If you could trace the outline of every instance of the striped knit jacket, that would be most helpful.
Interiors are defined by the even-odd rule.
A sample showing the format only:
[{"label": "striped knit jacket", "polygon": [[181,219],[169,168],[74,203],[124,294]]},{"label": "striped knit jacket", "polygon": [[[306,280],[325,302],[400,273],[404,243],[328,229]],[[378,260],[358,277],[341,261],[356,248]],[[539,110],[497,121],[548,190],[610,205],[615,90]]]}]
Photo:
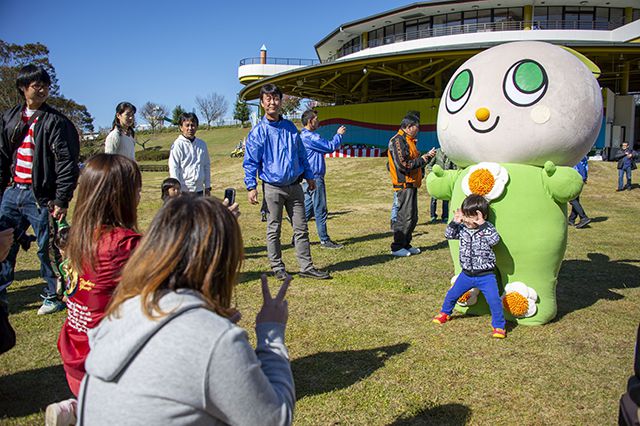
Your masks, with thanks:
[{"label": "striped knit jacket", "polygon": [[465,273],[472,275],[490,271],[494,269],[496,265],[496,258],[494,253],[492,247],[499,243],[500,237],[492,223],[486,221],[478,227],[473,229],[467,228],[463,223],[450,222],[445,231],[445,237],[448,239],[459,239],[460,243],[459,258],[462,269]]}]

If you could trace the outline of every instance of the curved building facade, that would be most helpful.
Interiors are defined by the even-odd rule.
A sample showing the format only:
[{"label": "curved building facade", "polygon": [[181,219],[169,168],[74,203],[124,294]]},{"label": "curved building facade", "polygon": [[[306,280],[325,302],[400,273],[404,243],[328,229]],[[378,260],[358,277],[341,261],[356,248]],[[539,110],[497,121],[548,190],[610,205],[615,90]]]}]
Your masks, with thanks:
[{"label": "curved building facade", "polygon": [[586,0],[531,0],[525,1],[464,0],[418,2],[340,25],[315,45],[317,59],[302,63],[292,60],[272,72],[264,71],[259,76],[245,64],[253,58],[244,59],[238,70],[239,79],[245,86],[239,94],[243,99],[256,99],[262,84],[275,83],[287,94],[313,99],[319,101],[322,119],[320,133],[329,137],[341,123],[350,126],[344,142],[385,147],[407,110],[421,111],[420,149],[438,146],[435,123],[439,101],[448,80],[456,69],[471,56],[494,45],[513,41],[536,40],[566,46],[586,56],[600,68],[599,82],[603,90],[604,106],[602,131],[595,146],[599,148],[616,146],[623,141],[635,142],[640,136],[633,93],[640,93],[640,2],[633,0],[592,1]]}]

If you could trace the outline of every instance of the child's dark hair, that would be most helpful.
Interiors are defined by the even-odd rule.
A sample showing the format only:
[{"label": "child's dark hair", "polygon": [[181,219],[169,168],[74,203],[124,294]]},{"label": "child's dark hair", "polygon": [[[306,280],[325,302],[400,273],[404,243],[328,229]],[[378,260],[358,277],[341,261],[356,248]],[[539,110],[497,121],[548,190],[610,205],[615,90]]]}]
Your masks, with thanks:
[{"label": "child's dark hair", "polygon": [[170,177],[165,179],[162,183],[162,189],[161,200],[166,201],[169,196],[168,193],[169,189],[174,188],[180,188],[181,186],[180,182],[177,179]]},{"label": "child's dark hair", "polygon": [[472,194],[467,197],[464,200],[461,207],[462,213],[466,216],[476,216],[476,211],[480,211],[482,214],[484,219],[488,219],[489,209],[489,203],[483,196]]},{"label": "child's dark hair", "polygon": [[70,227],[66,226],[68,227],[63,227],[59,229],[58,230],[55,237],[55,241],[54,242],[56,247],[61,250],[65,250],[65,249],[67,245],[70,231]]}]

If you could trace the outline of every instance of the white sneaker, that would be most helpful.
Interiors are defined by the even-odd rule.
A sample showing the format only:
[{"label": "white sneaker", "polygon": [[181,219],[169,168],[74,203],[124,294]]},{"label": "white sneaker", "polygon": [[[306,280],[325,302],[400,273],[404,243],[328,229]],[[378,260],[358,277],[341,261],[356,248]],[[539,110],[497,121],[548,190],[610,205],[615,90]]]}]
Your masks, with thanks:
[{"label": "white sneaker", "polygon": [[411,255],[412,254],[409,250],[402,248],[404,249],[401,249],[394,251],[391,252],[392,255],[398,257],[407,257]]},{"label": "white sneaker", "polygon": [[57,312],[66,309],[66,304],[60,300],[54,299],[45,298],[41,306],[36,313],[39,315],[45,315]]},{"label": "white sneaker", "polygon": [[51,404],[47,406],[45,416],[45,426],[67,426],[74,425],[77,421],[76,417],[77,399],[70,399]]},{"label": "white sneaker", "polygon": [[415,247],[411,247],[407,250],[409,251],[411,255],[415,255],[421,253],[421,252],[420,248]]}]

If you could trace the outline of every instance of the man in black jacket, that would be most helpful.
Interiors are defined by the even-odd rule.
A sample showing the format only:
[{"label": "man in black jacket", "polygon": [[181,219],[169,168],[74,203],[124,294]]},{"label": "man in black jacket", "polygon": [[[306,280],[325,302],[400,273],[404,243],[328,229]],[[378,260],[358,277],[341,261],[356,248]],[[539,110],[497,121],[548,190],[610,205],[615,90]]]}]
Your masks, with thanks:
[{"label": "man in black jacket", "polygon": [[[0,208],[0,222],[6,227],[23,227],[28,223],[33,227],[38,243],[38,255],[41,264],[40,272],[47,285],[43,293],[44,302],[37,314],[53,313],[64,308],[64,304],[56,295],[57,280],[49,254],[50,215],[58,221],[65,216],[78,179],[79,137],[74,125],[62,114],[46,104],[51,79],[44,68],[30,64],[20,69],[15,85],[24,99],[24,103],[4,112],[0,118],[0,189],[3,193]],[[18,246],[15,242],[0,272],[0,304],[7,303],[6,288],[13,280]]]}]

